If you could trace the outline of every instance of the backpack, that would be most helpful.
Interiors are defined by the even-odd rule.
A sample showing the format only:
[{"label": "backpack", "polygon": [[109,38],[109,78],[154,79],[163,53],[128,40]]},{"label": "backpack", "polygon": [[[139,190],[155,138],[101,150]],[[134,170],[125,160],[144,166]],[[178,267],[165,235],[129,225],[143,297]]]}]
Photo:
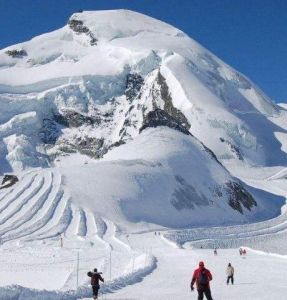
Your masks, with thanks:
[{"label": "backpack", "polygon": [[199,274],[198,281],[199,284],[202,285],[207,285],[209,282],[206,270],[201,270]]}]

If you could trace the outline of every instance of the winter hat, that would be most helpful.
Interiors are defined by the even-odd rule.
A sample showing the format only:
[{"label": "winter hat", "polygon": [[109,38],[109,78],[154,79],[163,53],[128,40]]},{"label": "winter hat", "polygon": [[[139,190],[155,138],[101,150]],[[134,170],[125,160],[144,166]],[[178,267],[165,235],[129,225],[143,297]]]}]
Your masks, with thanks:
[{"label": "winter hat", "polygon": [[204,262],[202,261],[199,262],[199,267],[204,267]]},{"label": "winter hat", "polygon": [[97,268],[96,269],[95,267],[94,272],[97,272]]}]

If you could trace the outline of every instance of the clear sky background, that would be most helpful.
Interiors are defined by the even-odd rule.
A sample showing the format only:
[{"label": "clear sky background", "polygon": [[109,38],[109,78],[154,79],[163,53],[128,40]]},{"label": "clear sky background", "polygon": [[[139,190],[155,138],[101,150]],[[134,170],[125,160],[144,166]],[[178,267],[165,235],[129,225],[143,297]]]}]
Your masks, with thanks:
[{"label": "clear sky background", "polygon": [[37,35],[57,29],[65,25],[70,15],[79,10],[95,10],[125,8],[146,14],[171,24],[182,30],[227,63],[250,78],[255,83],[276,102],[287,102],[287,0],[0,0],[0,49],[16,43],[26,41]]}]

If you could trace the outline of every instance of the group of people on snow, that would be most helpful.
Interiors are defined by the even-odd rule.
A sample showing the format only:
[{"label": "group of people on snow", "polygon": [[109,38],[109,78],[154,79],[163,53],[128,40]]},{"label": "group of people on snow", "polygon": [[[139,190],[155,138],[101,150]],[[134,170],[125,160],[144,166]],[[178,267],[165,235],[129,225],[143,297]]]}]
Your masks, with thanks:
[{"label": "group of people on snow", "polygon": [[[194,270],[192,278],[190,285],[192,292],[195,284],[198,294],[198,300],[203,300],[204,295],[207,300],[213,300],[211,293],[210,286],[210,282],[212,279],[212,275],[210,271],[206,268],[203,261],[200,261],[198,268]],[[94,299],[98,299],[98,294],[100,287],[100,281],[104,283],[104,279],[99,271],[95,268],[93,272],[89,271],[87,274],[91,279],[91,283],[93,294]],[[226,269],[226,274],[227,278],[226,283],[228,285],[230,281],[233,286],[234,282],[234,267],[229,262]],[[246,254],[246,250],[241,248],[239,250],[241,256],[242,255]],[[217,248],[214,249],[214,254],[217,255]]]},{"label": "group of people on snow", "polygon": [[[213,300],[212,296],[211,295],[210,285],[209,283],[212,279],[212,275],[210,271],[206,268],[203,261],[199,261],[199,267],[196,269],[194,271],[190,285],[192,292],[194,289],[194,284],[196,284],[196,286],[198,294],[198,300],[203,300],[204,295],[205,296],[207,300]],[[234,283],[234,267],[229,262],[226,271],[227,279],[226,283],[228,286],[230,280],[233,285]]]}]

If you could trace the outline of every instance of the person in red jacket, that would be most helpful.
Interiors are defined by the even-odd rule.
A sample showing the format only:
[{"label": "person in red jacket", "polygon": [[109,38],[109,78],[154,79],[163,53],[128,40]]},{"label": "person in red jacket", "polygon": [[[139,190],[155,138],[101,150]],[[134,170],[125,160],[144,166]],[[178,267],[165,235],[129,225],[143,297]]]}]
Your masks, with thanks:
[{"label": "person in red jacket", "polygon": [[212,275],[210,271],[204,267],[204,262],[200,261],[202,262],[199,262],[199,268],[194,271],[192,279],[190,286],[192,291],[194,290],[194,283],[196,283],[196,285],[198,293],[198,300],[203,300],[204,295],[206,296],[207,300],[213,300],[211,294],[210,286],[209,283],[212,279]]},{"label": "person in red jacket", "polygon": [[97,299],[98,297],[98,292],[100,288],[99,281],[105,282],[101,275],[101,273],[98,273],[96,268],[95,267],[94,272],[88,272],[87,274],[90,278],[91,276],[91,282],[93,294],[94,299]]}]

